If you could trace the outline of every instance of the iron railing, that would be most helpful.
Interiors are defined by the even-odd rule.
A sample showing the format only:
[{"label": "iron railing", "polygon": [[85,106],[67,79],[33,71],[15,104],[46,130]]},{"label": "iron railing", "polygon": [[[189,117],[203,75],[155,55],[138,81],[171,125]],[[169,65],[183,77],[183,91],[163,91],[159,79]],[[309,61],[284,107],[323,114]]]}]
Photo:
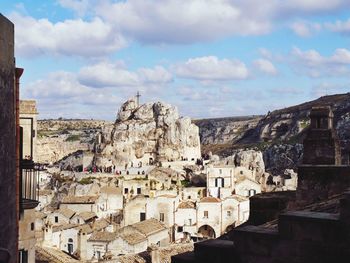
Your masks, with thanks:
[{"label": "iron railing", "polygon": [[22,209],[29,209],[34,208],[38,205],[39,201],[39,170],[38,168],[33,161],[29,160],[21,160],[20,165],[20,178],[21,200],[21,205]]}]

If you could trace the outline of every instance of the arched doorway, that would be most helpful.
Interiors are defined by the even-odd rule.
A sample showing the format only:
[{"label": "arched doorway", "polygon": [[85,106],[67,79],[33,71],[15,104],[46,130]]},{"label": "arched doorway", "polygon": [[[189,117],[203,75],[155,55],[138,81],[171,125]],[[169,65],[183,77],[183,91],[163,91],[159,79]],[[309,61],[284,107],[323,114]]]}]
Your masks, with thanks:
[{"label": "arched doorway", "polygon": [[191,240],[191,234],[188,232],[183,232],[183,237],[180,239],[184,242],[186,242]]},{"label": "arched doorway", "polygon": [[208,225],[204,225],[200,227],[198,231],[198,236],[200,236],[206,239],[212,238],[216,238],[215,230],[210,226]]},{"label": "arched doorway", "polygon": [[225,233],[227,233],[234,229],[235,227],[235,222],[232,224],[227,226],[225,230]]},{"label": "arched doorway", "polygon": [[69,254],[73,254],[73,239],[71,238],[68,239],[68,245],[67,243],[68,247],[68,252]]}]

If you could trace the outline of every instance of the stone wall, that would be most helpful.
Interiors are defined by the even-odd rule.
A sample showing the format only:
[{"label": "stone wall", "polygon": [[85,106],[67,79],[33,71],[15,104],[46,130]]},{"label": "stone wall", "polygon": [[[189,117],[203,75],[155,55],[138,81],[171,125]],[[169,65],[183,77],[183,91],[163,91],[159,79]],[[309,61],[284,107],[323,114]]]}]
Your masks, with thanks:
[{"label": "stone wall", "polygon": [[299,167],[298,174],[297,202],[299,206],[323,200],[325,200],[334,195],[339,194],[346,190],[350,185],[350,166],[320,165],[303,165]]},{"label": "stone wall", "polygon": [[[8,20],[0,14],[0,125],[0,189],[0,248],[5,248],[10,254],[10,262],[16,262],[17,248],[17,222],[18,220],[16,210],[18,206],[16,200],[16,131],[15,114],[16,110],[15,99],[16,95],[15,90],[15,72],[14,49],[14,25]],[[6,257],[7,252],[0,250],[0,262]]]},{"label": "stone wall", "polygon": [[281,191],[283,192],[278,192],[258,194],[250,197],[250,215],[248,223],[254,225],[259,225],[269,221],[277,219],[279,215],[283,210],[287,209],[289,205],[295,201],[296,195],[296,191]]}]

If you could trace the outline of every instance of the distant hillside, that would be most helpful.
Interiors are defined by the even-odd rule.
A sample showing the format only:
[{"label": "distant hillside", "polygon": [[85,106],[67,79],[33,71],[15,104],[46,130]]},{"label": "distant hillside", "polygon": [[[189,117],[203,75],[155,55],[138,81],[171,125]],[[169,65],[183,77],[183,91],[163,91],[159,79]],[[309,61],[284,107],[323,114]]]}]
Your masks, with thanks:
[{"label": "distant hillside", "polygon": [[193,120],[193,122],[199,127],[200,131],[200,135],[201,143],[205,145],[210,144],[219,144],[234,143],[238,140],[242,138],[246,131],[252,128],[254,128],[263,116],[247,116],[231,117],[223,118],[203,119]]},{"label": "distant hillside", "polygon": [[256,147],[260,149],[265,148],[272,144],[293,144],[302,142],[304,129],[308,127],[309,123],[308,114],[312,107],[317,106],[332,106],[335,115],[334,122],[344,149],[348,147],[350,143],[350,93],[319,97],[315,100],[290,107],[273,111],[264,116],[253,116],[233,118],[209,119],[194,121],[200,127],[200,134],[203,152],[213,151],[212,152],[223,156],[231,154],[232,150],[237,148]]},{"label": "distant hillside", "polygon": [[74,119],[51,119],[47,120],[38,120],[37,145],[38,143],[37,152],[37,161],[41,163],[54,163],[67,156],[68,155],[80,150],[88,150],[92,148],[97,132],[101,131],[103,126],[111,124],[111,122],[96,120]]}]

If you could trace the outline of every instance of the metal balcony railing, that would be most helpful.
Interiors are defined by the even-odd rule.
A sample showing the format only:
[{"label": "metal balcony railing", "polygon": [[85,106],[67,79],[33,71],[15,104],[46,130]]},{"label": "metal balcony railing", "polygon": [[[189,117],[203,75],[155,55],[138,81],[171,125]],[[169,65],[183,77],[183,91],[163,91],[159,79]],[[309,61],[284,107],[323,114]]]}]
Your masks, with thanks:
[{"label": "metal balcony railing", "polygon": [[24,209],[31,209],[36,207],[39,203],[38,185],[39,181],[39,171],[33,161],[29,160],[21,160],[20,165],[20,178],[21,200],[21,208]]}]

